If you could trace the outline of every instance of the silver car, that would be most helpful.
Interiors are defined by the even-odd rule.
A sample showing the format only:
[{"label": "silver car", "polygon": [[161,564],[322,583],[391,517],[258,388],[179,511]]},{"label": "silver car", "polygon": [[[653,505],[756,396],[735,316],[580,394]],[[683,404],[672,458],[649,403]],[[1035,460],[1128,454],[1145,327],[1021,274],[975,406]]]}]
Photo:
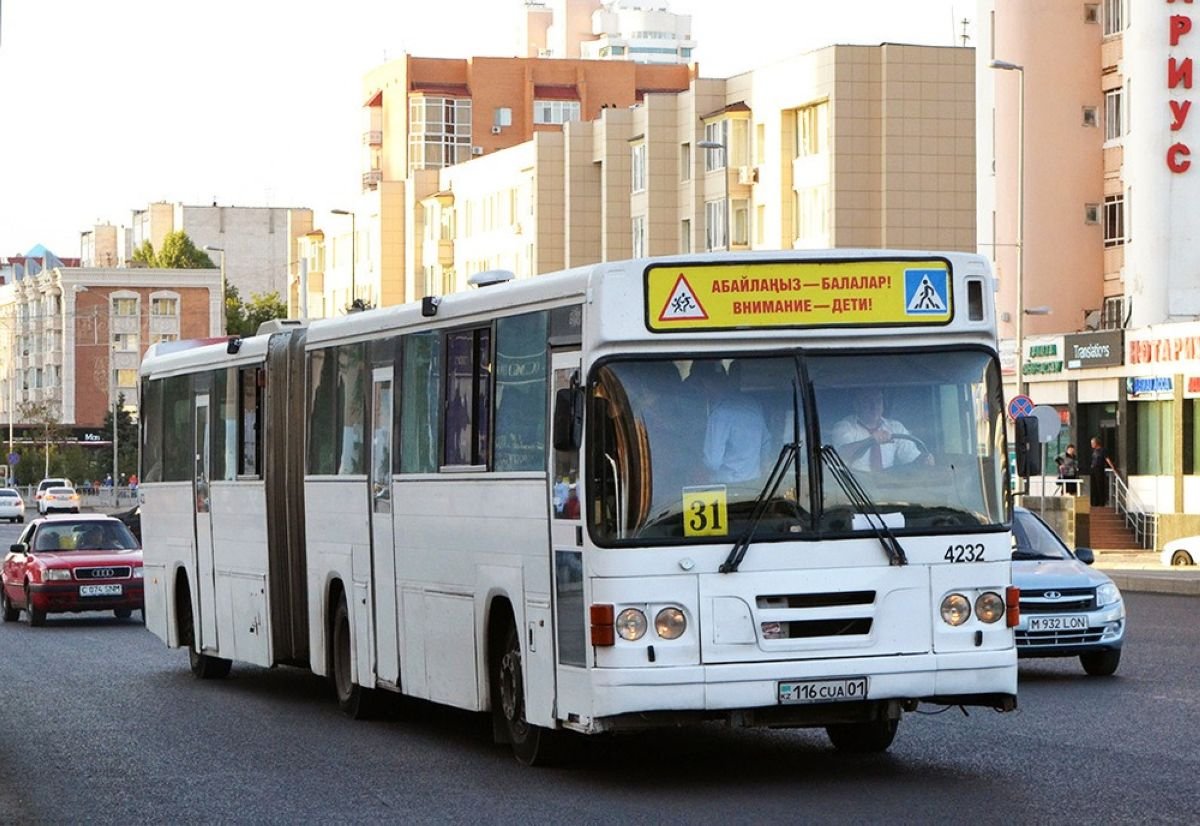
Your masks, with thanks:
[{"label": "silver car", "polygon": [[1020,622],[1015,631],[1019,658],[1078,656],[1085,671],[1092,676],[1108,676],[1115,673],[1119,665],[1126,626],[1125,606],[1119,589],[1105,573],[1089,567],[1095,559],[1091,549],[1080,548],[1072,552],[1049,526],[1035,514],[1023,508],[1015,508],[1014,515],[1013,583],[1020,588]]}]

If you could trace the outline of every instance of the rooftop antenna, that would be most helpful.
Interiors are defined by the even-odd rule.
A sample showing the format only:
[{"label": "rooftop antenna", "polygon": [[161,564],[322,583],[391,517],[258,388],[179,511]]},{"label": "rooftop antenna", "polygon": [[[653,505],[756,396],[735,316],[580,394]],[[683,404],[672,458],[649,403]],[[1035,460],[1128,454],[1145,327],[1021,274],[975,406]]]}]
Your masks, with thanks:
[{"label": "rooftop antenna", "polygon": [[965,17],[961,20],[962,30],[961,38],[962,42],[962,47],[966,47],[970,38],[967,31],[970,20]]}]

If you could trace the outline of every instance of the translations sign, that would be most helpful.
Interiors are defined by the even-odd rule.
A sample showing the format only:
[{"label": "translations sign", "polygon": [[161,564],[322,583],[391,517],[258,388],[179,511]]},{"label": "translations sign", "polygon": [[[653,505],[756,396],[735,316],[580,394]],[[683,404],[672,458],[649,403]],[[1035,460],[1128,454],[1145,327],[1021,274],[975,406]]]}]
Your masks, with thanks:
[{"label": "translations sign", "polygon": [[1071,334],[1064,337],[1064,350],[1065,368],[1070,369],[1080,369],[1093,367],[1120,366],[1124,361],[1124,332],[1119,330]]},{"label": "translations sign", "polygon": [[929,258],[912,260],[880,259],[848,261],[754,262],[650,266],[645,273],[646,325],[653,332],[669,332],[701,329],[786,328],[860,326],[944,325],[953,319],[950,266],[946,260]]}]

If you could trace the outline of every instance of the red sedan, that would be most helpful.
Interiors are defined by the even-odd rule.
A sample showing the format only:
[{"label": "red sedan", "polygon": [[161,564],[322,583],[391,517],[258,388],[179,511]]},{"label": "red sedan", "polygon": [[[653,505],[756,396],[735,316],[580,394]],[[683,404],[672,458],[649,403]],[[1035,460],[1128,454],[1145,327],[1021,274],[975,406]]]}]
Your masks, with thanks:
[{"label": "red sedan", "polygon": [[128,618],[134,610],[143,610],[142,552],[137,541],[120,520],[104,515],[72,515],[41,518],[28,525],[3,561],[0,611],[5,622],[16,621],[23,609],[31,626],[41,626],[49,613],[112,610],[117,618]]}]

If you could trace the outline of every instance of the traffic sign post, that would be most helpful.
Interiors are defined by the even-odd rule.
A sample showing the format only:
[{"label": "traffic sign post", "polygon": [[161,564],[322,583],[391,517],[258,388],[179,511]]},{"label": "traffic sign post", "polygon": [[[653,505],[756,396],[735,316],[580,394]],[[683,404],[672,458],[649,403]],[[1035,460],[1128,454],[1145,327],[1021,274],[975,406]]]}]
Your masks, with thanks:
[{"label": "traffic sign post", "polygon": [[1012,397],[1009,402],[1007,410],[1010,419],[1015,420],[1022,417],[1032,415],[1035,407],[1033,401],[1029,396],[1023,394],[1019,394]]}]

